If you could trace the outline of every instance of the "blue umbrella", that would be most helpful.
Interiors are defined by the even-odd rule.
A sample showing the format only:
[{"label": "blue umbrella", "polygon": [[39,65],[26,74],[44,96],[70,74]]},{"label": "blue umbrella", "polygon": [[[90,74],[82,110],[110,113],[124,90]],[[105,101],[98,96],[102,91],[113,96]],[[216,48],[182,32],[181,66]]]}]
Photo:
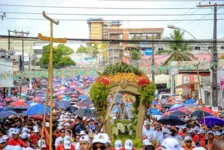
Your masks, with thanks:
[{"label": "blue umbrella", "polygon": [[[215,125],[222,124],[220,125],[224,125],[224,120],[220,119],[220,118],[213,116],[206,116],[205,119],[206,126],[211,126],[211,127]],[[201,119],[200,122],[203,123],[204,123],[204,119]]]},{"label": "blue umbrella", "polygon": [[0,117],[1,119],[6,118],[12,115],[15,115],[17,113],[13,111],[1,111],[0,113]]},{"label": "blue umbrella", "polygon": [[65,110],[70,107],[70,103],[71,102],[62,100],[60,101],[55,104],[55,108],[60,109],[64,109]]},{"label": "blue umbrella", "polygon": [[185,106],[184,104],[176,103],[178,104],[174,104],[174,105],[170,107],[169,111],[172,111]]},{"label": "blue umbrella", "polygon": [[147,111],[147,115],[149,115],[151,114],[149,113],[153,113],[150,115],[158,115],[162,115],[162,113],[158,110],[154,108],[151,108],[151,112],[150,111],[150,107]]},{"label": "blue umbrella", "polygon": [[195,100],[193,99],[189,99],[185,101],[185,104],[191,104],[195,103]]},{"label": "blue umbrella", "polygon": [[4,107],[2,111],[12,111],[13,109],[13,107],[9,106],[5,107]]},{"label": "blue umbrella", "polygon": [[78,99],[85,100],[88,98],[88,97],[84,95],[80,95],[78,98]]},{"label": "blue umbrella", "polygon": [[152,105],[157,105],[158,103],[156,101],[152,101]]},{"label": "blue umbrella", "polygon": [[[44,105],[42,104],[38,104],[36,105],[35,105],[31,107],[26,111],[26,115],[34,115],[39,114],[43,115],[44,113]],[[47,105],[46,113],[50,113],[50,109]]]}]

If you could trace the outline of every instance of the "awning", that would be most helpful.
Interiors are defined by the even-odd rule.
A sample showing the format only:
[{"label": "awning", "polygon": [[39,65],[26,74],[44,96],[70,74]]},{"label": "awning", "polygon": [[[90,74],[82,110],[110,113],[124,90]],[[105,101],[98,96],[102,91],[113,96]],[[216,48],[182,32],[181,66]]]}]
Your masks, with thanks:
[{"label": "awning", "polygon": [[190,82],[192,83],[187,83],[176,86],[175,88],[181,88],[185,86],[189,86],[194,84],[198,84],[198,82]]},{"label": "awning", "polygon": [[160,75],[156,75],[155,78],[155,84],[164,84],[169,83],[169,75],[162,74]]}]

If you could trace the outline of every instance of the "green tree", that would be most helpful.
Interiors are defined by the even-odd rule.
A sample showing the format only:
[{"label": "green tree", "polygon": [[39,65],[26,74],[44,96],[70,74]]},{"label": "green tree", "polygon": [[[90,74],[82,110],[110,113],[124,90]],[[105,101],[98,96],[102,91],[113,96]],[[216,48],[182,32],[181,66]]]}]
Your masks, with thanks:
[{"label": "green tree", "polygon": [[131,59],[134,60],[139,60],[140,59],[140,55],[141,55],[139,50],[134,49],[132,50],[131,51]]},{"label": "green tree", "polygon": [[193,51],[192,50],[190,46],[186,43],[184,42],[180,42],[184,40],[184,32],[182,32],[179,30],[174,30],[173,32],[168,39],[172,41],[169,44],[170,50],[161,50],[157,53],[162,54],[167,53],[165,54],[170,54],[169,58],[163,63],[163,65],[167,65],[172,61],[190,61],[195,60],[195,56],[189,52]]},{"label": "green tree", "polygon": [[57,49],[61,49],[62,50],[62,54],[65,55],[69,55],[75,52],[74,51],[73,49],[69,47],[64,45],[65,44],[59,44],[57,47]]},{"label": "green tree", "polygon": [[88,54],[89,53],[87,47],[86,47],[82,45],[76,50],[76,53],[84,53]]},{"label": "green tree", "polygon": [[94,58],[96,58],[98,53],[99,53],[98,43],[97,45],[97,43],[89,42],[85,44],[87,45],[85,46],[81,45],[77,50],[76,53],[84,53],[89,54]]},{"label": "green tree", "polygon": [[[63,52],[64,49],[62,48],[65,46],[59,46],[54,48],[53,49],[53,67],[55,68],[59,68],[67,66],[75,65],[75,62],[68,56],[63,56],[64,53]],[[46,68],[47,70],[48,67],[50,55],[50,46],[48,45],[43,47],[43,51],[42,58],[41,56],[39,63],[41,68],[42,67],[42,63],[43,64],[43,68]],[[43,63],[42,62],[43,60]]]}]

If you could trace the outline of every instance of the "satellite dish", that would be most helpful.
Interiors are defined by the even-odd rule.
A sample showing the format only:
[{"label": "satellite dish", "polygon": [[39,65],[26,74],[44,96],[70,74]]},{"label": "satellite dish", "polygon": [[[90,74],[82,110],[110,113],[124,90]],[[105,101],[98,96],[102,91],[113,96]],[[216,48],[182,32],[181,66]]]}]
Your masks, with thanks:
[{"label": "satellite dish", "polygon": [[15,53],[15,50],[8,50],[7,53],[9,55],[15,55],[16,51]]}]

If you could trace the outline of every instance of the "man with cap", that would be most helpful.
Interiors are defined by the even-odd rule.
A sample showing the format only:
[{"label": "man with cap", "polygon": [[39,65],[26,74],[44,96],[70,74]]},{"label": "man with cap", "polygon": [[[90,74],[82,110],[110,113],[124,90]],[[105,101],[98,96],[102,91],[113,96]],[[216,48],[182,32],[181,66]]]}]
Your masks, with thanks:
[{"label": "man with cap", "polygon": [[221,139],[221,132],[217,131],[215,131],[215,139]]},{"label": "man with cap", "polygon": [[177,139],[170,137],[169,137],[165,139],[162,143],[161,147],[155,150],[184,150],[180,145]]},{"label": "man with cap", "polygon": [[199,138],[197,134],[196,136],[194,129],[192,128],[187,132],[189,133],[191,137],[193,142],[196,143],[200,142],[199,141]]},{"label": "man with cap", "polygon": [[128,139],[125,141],[125,147],[124,145],[125,150],[135,150],[134,146],[133,148],[133,144],[132,140]]},{"label": "man with cap", "polygon": [[6,146],[7,145],[6,141],[2,138],[0,140],[0,150],[3,150]]},{"label": "man with cap", "polygon": [[199,138],[199,146],[205,147],[205,138],[206,140],[205,131],[202,129],[200,129],[197,134],[198,134]]},{"label": "man with cap", "polygon": [[95,135],[93,140],[92,143],[92,150],[109,150],[111,149],[111,145],[110,145],[111,143],[108,135],[104,133],[100,133],[96,135]]},{"label": "man with cap", "polygon": [[30,137],[31,141],[31,147],[35,148],[37,145],[37,143],[40,138],[39,127],[38,126],[34,126],[33,129],[33,135],[32,133]]},{"label": "man with cap", "polygon": [[151,123],[149,121],[145,121],[143,131],[142,129],[142,134],[144,139],[152,139],[153,135],[153,132],[150,127],[151,127]]},{"label": "man with cap", "polygon": [[56,150],[58,146],[63,143],[65,135],[65,130],[63,129],[60,130],[60,135],[55,141],[55,148]]},{"label": "man with cap", "polygon": [[207,134],[208,140],[208,144],[206,146],[207,149],[210,150],[211,150],[215,137],[215,135],[213,131],[208,131]]},{"label": "man with cap", "polygon": [[182,147],[186,150],[191,150],[195,147],[192,145],[192,138],[189,136],[185,136],[184,140],[185,146]]},{"label": "man with cap", "polygon": [[89,135],[83,135],[85,136],[81,136],[80,139],[79,144],[80,142],[80,150],[89,150],[90,146],[90,140],[88,136]]},{"label": "man with cap", "polygon": [[[45,140],[42,140],[42,143],[41,143],[41,139],[38,141],[38,148],[39,150],[46,150],[46,143]],[[41,145],[41,144],[43,144]],[[41,149],[40,149],[41,148]]]},{"label": "man with cap", "polygon": [[18,145],[22,147],[24,146],[24,145],[23,141],[19,138],[19,129],[14,129],[12,132],[12,137],[13,138],[9,139],[8,144],[9,145],[15,146]]},{"label": "man with cap", "polygon": [[[71,141],[66,140],[65,142],[64,140],[64,149],[60,149],[63,150],[75,150],[75,148],[72,144]],[[58,149],[57,148],[57,150],[58,150]]]},{"label": "man with cap", "polygon": [[25,148],[30,147],[30,143],[28,141],[28,134],[25,132],[21,134],[20,137],[23,142],[24,142],[24,146]]}]

